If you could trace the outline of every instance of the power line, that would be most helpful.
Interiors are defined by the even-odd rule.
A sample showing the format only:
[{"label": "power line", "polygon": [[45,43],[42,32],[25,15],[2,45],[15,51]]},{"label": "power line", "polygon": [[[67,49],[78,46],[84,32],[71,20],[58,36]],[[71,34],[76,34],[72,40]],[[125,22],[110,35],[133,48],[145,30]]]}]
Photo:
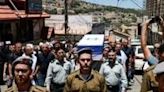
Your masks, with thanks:
[{"label": "power line", "polygon": [[118,8],[119,1],[121,0],[117,0],[117,6]]},{"label": "power line", "polygon": [[144,8],[140,6],[136,1],[132,0],[131,0],[135,5],[142,9]]}]

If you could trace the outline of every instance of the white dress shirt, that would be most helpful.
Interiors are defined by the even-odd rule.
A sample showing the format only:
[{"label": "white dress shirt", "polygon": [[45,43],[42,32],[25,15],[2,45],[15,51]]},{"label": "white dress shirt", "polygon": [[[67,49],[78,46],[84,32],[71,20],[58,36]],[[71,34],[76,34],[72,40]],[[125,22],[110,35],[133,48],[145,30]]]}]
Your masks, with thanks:
[{"label": "white dress shirt", "polygon": [[126,75],[125,70],[121,64],[117,61],[116,61],[114,66],[112,68],[109,66],[109,62],[107,62],[103,64],[102,65],[99,72],[101,74],[105,77],[107,84],[107,85],[114,86],[119,85],[121,82],[121,87],[126,88],[127,86],[127,82],[128,84]]}]

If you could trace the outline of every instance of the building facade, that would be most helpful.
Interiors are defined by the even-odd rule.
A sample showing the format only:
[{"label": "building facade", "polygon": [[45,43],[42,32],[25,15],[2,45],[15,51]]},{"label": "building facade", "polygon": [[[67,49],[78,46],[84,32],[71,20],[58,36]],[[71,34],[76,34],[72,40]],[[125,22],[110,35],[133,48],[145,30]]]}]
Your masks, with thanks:
[{"label": "building facade", "polygon": [[24,6],[26,2],[25,0],[13,0],[13,4],[14,4],[16,8],[12,8],[14,7],[7,1],[1,4],[0,5],[0,31],[1,29],[0,36],[0,42],[10,41],[13,42],[18,42],[16,41],[24,42],[36,40],[42,39],[42,34],[46,34],[41,31],[43,31],[45,26],[44,19],[50,17],[50,15],[42,11],[40,12],[42,13],[26,13],[26,9],[24,7],[26,6]]},{"label": "building facade", "polygon": [[164,1],[162,0],[146,0],[146,8],[147,14],[149,17],[156,16],[164,16]]},{"label": "building facade", "polygon": [[[146,0],[146,11],[149,19],[150,18],[151,18],[155,16],[160,16],[164,18],[164,0]],[[148,39],[148,43],[151,44],[158,42],[161,42],[162,38],[162,35],[160,31],[162,29],[159,29],[159,28],[156,23],[156,27],[155,25],[154,27],[155,24],[152,24],[151,29],[151,31],[149,31],[148,38],[151,38],[149,39]]]}]

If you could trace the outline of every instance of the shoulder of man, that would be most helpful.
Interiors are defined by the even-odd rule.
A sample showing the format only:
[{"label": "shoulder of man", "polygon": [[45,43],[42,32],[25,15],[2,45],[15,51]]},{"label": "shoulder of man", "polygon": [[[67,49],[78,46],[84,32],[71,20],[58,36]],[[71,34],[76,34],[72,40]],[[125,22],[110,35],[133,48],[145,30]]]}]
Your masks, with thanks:
[{"label": "shoulder of man", "polygon": [[54,59],[49,62],[51,63],[56,63],[57,61],[57,59]]},{"label": "shoulder of man", "polygon": [[12,87],[10,87],[6,89],[5,92],[16,92],[16,90]]},{"label": "shoulder of man", "polygon": [[110,63],[108,61],[103,63],[102,62],[101,66],[106,66]]},{"label": "shoulder of man", "polygon": [[156,74],[153,73],[153,69],[154,69],[156,65],[154,65],[145,70],[145,74],[148,78],[149,76],[149,79],[151,87],[158,87],[158,83],[155,78]]},{"label": "shoulder of man", "polygon": [[144,71],[145,73],[153,70],[154,69],[156,65],[153,65],[149,67],[145,70]]},{"label": "shoulder of man", "polygon": [[74,77],[79,74],[79,70],[77,70],[73,71],[71,74],[67,75],[70,77]]},{"label": "shoulder of man", "polygon": [[31,92],[48,92],[45,87],[43,87],[35,85],[34,87],[33,85],[30,91]]},{"label": "shoulder of man", "polygon": [[103,79],[105,77],[101,75],[98,71],[92,70],[94,77],[96,77],[100,79]]}]

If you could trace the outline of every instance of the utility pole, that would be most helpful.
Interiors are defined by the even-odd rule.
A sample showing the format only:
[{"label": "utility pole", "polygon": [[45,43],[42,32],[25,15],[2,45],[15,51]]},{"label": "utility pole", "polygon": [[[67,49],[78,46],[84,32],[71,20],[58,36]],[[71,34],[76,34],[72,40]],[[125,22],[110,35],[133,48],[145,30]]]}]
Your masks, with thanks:
[{"label": "utility pole", "polygon": [[65,39],[66,41],[68,34],[67,36],[68,32],[68,5],[67,0],[65,0],[64,2],[64,6],[65,12],[64,10],[65,17],[65,21],[64,25],[65,29]]}]

